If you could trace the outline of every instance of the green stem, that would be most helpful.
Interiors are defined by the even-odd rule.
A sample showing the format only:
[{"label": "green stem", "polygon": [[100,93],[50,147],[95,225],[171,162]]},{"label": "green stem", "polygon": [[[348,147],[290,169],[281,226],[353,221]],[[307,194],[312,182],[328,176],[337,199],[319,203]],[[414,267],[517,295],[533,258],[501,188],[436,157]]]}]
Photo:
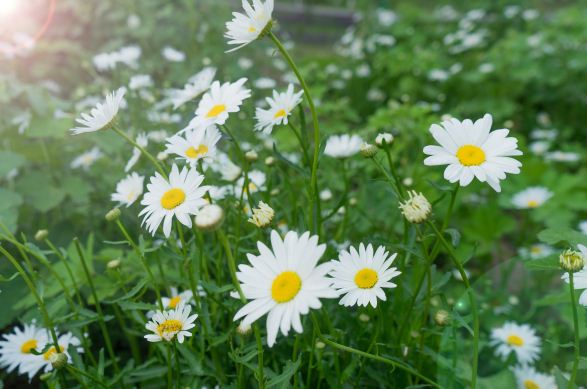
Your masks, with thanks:
[{"label": "green stem", "polygon": [[278,38],[274,35],[272,31],[269,31],[268,35],[285,59],[296,76],[304,92],[304,96],[309,106],[311,112],[314,131],[314,150],[312,164],[310,187],[310,214],[313,221],[312,226],[312,232],[320,234],[321,230],[321,211],[317,178],[317,174],[319,158],[320,144],[320,132],[318,119],[316,109],[308,87],[302,75],[289,54]]},{"label": "green stem", "polygon": [[180,382],[181,374],[179,357],[177,349],[177,345],[175,341],[173,341],[172,344],[173,345],[174,355],[176,367],[176,388],[180,388],[181,387]]},{"label": "green stem", "polygon": [[162,176],[166,179],[168,178],[166,173],[157,159],[144,148],[122,131],[114,125],[112,129],[119,135],[136,148],[140,150],[142,154],[143,154],[151,161]]},{"label": "green stem", "polygon": [[575,383],[577,374],[580,355],[580,343],[579,330],[578,315],[577,310],[575,293],[574,286],[574,275],[572,271],[568,271],[569,279],[570,292],[573,315],[574,337],[574,359],[572,371],[571,376],[569,382],[568,388],[571,389],[575,386]]},{"label": "green stem", "polygon": [[405,196],[405,193],[403,187],[403,186],[400,180],[392,160],[391,155],[389,148],[390,147],[385,147],[385,154],[386,154],[390,170],[394,180],[399,193],[402,198],[406,197]]},{"label": "green stem", "polygon": [[106,388],[110,387],[103,382],[103,381],[96,377],[82,370],[77,368],[71,364],[67,364],[66,367],[71,373],[74,373],[79,374],[86,377],[90,379],[102,387]]},{"label": "green stem", "polygon": [[310,159],[308,155],[307,149],[302,138],[300,133],[299,132],[293,125],[289,120],[288,125],[298,140],[299,143],[301,148],[302,148],[303,154],[304,163],[306,166],[310,166]]},{"label": "green stem", "polygon": [[80,306],[83,307],[83,300],[79,292],[79,288],[76,281],[70,266],[68,262],[61,252],[55,247],[51,241],[47,238],[45,242],[58,258],[64,265],[74,288],[77,299]]}]

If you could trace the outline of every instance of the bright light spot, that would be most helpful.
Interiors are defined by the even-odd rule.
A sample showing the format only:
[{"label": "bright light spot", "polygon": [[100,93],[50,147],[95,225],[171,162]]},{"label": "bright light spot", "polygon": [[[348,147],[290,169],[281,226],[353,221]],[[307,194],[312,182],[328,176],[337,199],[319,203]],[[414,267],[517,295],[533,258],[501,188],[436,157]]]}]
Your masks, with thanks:
[{"label": "bright light spot", "polygon": [[22,2],[22,0],[0,0],[0,17],[8,15],[13,13]]}]

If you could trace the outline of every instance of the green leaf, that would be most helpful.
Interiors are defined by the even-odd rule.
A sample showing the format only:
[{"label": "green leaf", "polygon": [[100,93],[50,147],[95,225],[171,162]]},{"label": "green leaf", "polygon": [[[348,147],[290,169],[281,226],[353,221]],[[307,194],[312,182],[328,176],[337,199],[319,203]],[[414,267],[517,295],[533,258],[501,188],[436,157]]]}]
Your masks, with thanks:
[{"label": "green leaf", "polygon": [[19,179],[17,183],[17,189],[25,198],[30,205],[41,212],[47,212],[60,204],[65,197],[65,192],[61,189],[53,185],[50,179],[46,174],[39,172],[32,172]]},{"label": "green leaf", "polygon": [[268,381],[267,386],[268,388],[276,386],[283,383],[283,384],[288,383],[291,378],[296,372],[299,368],[301,361],[299,358],[296,362],[288,361],[285,366],[282,373],[274,377]]},{"label": "green leaf", "polygon": [[107,304],[112,304],[117,303],[131,299],[133,297],[139,293],[146,284],[148,280],[144,279],[138,283],[138,284],[133,287],[134,288],[124,295],[116,299],[103,301],[102,303]]},{"label": "green leaf", "polygon": [[0,177],[4,177],[12,170],[20,167],[25,164],[26,160],[23,156],[14,152],[10,151],[0,151]]},{"label": "green leaf", "polygon": [[551,255],[546,257],[527,261],[524,262],[524,266],[529,270],[560,270],[559,260],[558,255]]},{"label": "green leaf", "polygon": [[541,231],[538,235],[538,239],[542,242],[552,245],[555,245],[559,243],[563,243],[573,245],[573,246],[579,244],[587,245],[587,235],[581,233],[577,231],[570,229],[566,229],[548,229]]}]

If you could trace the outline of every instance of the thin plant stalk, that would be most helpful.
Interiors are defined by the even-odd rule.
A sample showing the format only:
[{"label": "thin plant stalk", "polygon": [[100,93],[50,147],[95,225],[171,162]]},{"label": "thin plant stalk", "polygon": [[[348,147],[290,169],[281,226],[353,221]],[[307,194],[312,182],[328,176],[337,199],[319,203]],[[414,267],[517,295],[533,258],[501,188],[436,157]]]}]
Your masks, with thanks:
[{"label": "thin plant stalk", "polygon": [[166,173],[157,159],[144,148],[117,127],[113,125],[112,130],[115,132],[128,142],[141,151],[141,153],[145,155],[153,164],[162,176],[166,179],[168,178]]},{"label": "thin plant stalk", "polygon": [[569,382],[568,388],[571,389],[575,386],[575,384],[578,368],[580,356],[580,345],[579,328],[577,306],[574,285],[574,275],[572,271],[569,271],[569,285],[573,316],[574,342],[574,359],[571,376]]}]

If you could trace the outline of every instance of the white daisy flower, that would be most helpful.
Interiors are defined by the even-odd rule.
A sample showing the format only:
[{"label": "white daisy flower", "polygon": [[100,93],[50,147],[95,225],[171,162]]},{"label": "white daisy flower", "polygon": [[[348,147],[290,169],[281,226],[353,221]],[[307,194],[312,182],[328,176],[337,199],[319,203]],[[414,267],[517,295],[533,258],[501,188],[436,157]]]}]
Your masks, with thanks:
[{"label": "white daisy flower", "polygon": [[520,172],[521,163],[511,157],[523,154],[517,148],[517,139],[507,136],[510,130],[500,129],[491,132],[492,116],[487,114],[482,118],[473,123],[469,118],[461,122],[454,118],[442,122],[442,127],[434,123],[430,128],[430,132],[440,146],[434,145],[426,146],[423,151],[428,155],[424,162],[427,166],[448,165],[444,172],[444,178],[453,183],[458,181],[461,186],[467,186],[475,177],[482,182],[486,182],[497,192],[501,192],[500,181],[506,178],[506,173],[516,174]]},{"label": "white daisy flower", "polygon": [[161,311],[157,311],[149,322],[144,327],[154,333],[143,336],[150,342],[171,341],[175,336],[179,343],[183,343],[185,337],[189,337],[193,335],[189,330],[195,327],[194,321],[197,319],[198,315],[196,314],[190,316],[191,308],[190,304],[186,305],[182,301],[174,310]]},{"label": "white daisy flower", "polygon": [[193,167],[197,164],[198,160],[206,158],[214,158],[216,151],[216,143],[220,140],[221,135],[216,126],[211,126],[206,128],[189,129],[182,135],[175,135],[168,139],[166,153],[179,155],[179,159],[183,159]]},{"label": "white daisy flower", "polygon": [[273,93],[273,98],[267,97],[266,100],[269,105],[269,109],[256,108],[256,118],[257,122],[255,126],[255,130],[259,131],[261,130],[267,134],[271,133],[273,126],[282,124],[287,125],[288,123],[288,117],[296,106],[302,101],[303,89],[295,94],[293,84],[289,84],[287,91],[283,93],[279,93],[274,90]]},{"label": "white daisy flower", "polygon": [[502,327],[493,329],[491,333],[491,337],[490,344],[496,347],[496,354],[504,360],[507,359],[511,352],[514,352],[519,363],[524,365],[532,363],[537,360],[541,351],[540,347],[541,341],[537,335],[535,330],[527,324],[519,325],[513,322],[506,322]]},{"label": "white daisy flower", "polygon": [[[579,298],[579,303],[587,308],[587,267],[584,266],[583,269],[578,271],[573,274],[574,289],[579,290],[584,290],[581,294]],[[582,255],[584,264],[587,264],[587,247],[580,244],[576,247],[578,247],[580,254]],[[567,283],[569,283],[569,273],[564,273],[561,278]]]},{"label": "white daisy flower", "polygon": [[556,251],[550,246],[542,243],[538,243],[532,245],[527,248],[522,248],[519,250],[519,254],[524,257],[527,257],[531,259],[536,259],[543,258],[550,255]]},{"label": "white daisy flower", "polygon": [[358,135],[352,135],[345,134],[332,136],[328,138],[324,152],[327,155],[334,158],[346,158],[356,154],[360,151],[363,141]]},{"label": "white daisy flower", "polygon": [[141,57],[142,51],[140,47],[135,45],[130,45],[132,46],[127,46],[123,47],[113,54],[115,55],[117,61],[123,63],[128,66],[132,68],[138,68],[138,61]]},{"label": "white daisy flower", "polygon": [[517,382],[518,389],[557,389],[557,385],[553,376],[537,372],[534,367],[526,366],[518,366],[512,369]]},{"label": "white daisy flower", "polygon": [[184,131],[188,128],[206,127],[214,124],[223,125],[229,117],[229,113],[238,112],[243,101],[251,95],[251,90],[242,87],[247,79],[242,78],[233,83],[227,82],[221,85],[217,80],[213,82],[208,92],[204,94],[200,102],[196,111],[196,115],[190,122],[188,126]]},{"label": "white daisy flower", "polygon": [[512,199],[512,203],[515,207],[519,209],[523,209],[536,208],[542,205],[553,196],[553,193],[545,187],[530,187],[514,195]]},{"label": "white daisy flower", "polygon": [[[83,352],[83,348],[79,346],[81,343],[79,339],[69,332],[62,335],[58,336],[58,340],[59,350],[56,350],[56,346],[51,346],[48,350],[41,355],[35,356],[36,358],[27,359],[22,362],[19,368],[19,373],[24,374],[28,374],[30,378],[35,375],[41,369],[46,372],[53,370],[52,361],[52,356],[59,352],[64,353],[71,362],[71,357],[68,350],[72,347],[75,347],[78,353]],[[45,342],[38,351],[42,351],[46,344]],[[48,342],[50,342],[49,338]]]},{"label": "white daisy flower", "polygon": [[278,330],[286,337],[292,327],[298,333],[302,333],[303,329],[300,316],[308,313],[310,309],[321,309],[320,298],[334,298],[338,296],[326,275],[331,268],[330,262],[316,266],[326,248],[325,244],[318,245],[318,236],[311,236],[308,231],[300,236],[295,232],[289,231],[283,240],[274,229],[271,233],[271,249],[261,242],[257,243],[259,255],[247,254],[248,259],[252,266],[241,264],[237,273],[245,297],[251,300],[235,314],[234,321],[243,318],[243,325],[251,324],[267,313],[267,343],[270,348],[275,344]]},{"label": "white daisy flower", "polygon": [[117,56],[113,53],[100,53],[93,57],[92,61],[95,67],[99,71],[104,71],[111,70],[115,68],[118,62]]},{"label": "white daisy flower", "polygon": [[383,289],[397,287],[390,280],[400,274],[396,267],[390,267],[398,254],[389,255],[383,246],[378,247],[375,253],[371,243],[366,248],[362,242],[358,250],[351,246],[348,251],[344,250],[340,252],[338,261],[332,261],[332,269],[329,275],[334,278],[333,287],[343,296],[340,301],[340,305],[349,306],[357,305],[364,306],[370,305],[376,309],[378,298],[386,302],[386,296]]},{"label": "white daisy flower", "polygon": [[587,234],[587,220],[579,223],[578,227],[580,231],[584,234]]},{"label": "white daisy flower", "polygon": [[153,141],[157,143],[161,143],[165,141],[168,137],[168,134],[166,130],[159,130],[155,131],[152,131],[148,133],[147,132],[148,139]]},{"label": "white daisy flower", "polygon": [[[31,353],[31,350],[41,351],[48,341],[48,335],[45,329],[37,327],[35,323],[24,325],[22,329],[19,327],[15,327],[12,333],[4,334],[0,343],[0,366],[6,369],[8,373],[13,371],[29,360],[37,359],[43,356],[38,356]],[[26,370],[30,380],[36,373],[38,371]]]},{"label": "white daisy flower", "polygon": [[72,169],[82,168],[87,171],[96,161],[104,156],[100,149],[96,146],[91,149],[90,151],[83,153],[77,157],[69,164]]},{"label": "white daisy flower", "polygon": [[226,23],[226,31],[225,36],[228,40],[228,44],[238,46],[226,52],[234,51],[239,49],[259,38],[271,28],[271,20],[274,4],[273,0],[267,0],[263,2],[260,0],[253,0],[252,7],[248,0],[243,0],[242,6],[246,14],[233,12],[233,19]]},{"label": "white daisy flower", "polygon": [[[254,193],[260,190],[265,190],[266,176],[264,172],[257,170],[253,170],[248,173],[248,193]],[[235,191],[236,196],[240,196],[240,194],[244,187],[244,177],[242,177],[236,182]],[[247,192],[245,191],[245,197]]]},{"label": "white daisy flower", "polygon": [[182,89],[173,89],[168,92],[170,98],[173,104],[173,109],[176,109],[182,106],[186,103],[194,99],[209,89],[216,73],[216,69],[212,67],[206,67],[191,78]]},{"label": "white daisy flower", "polygon": [[142,195],[143,191],[144,177],[140,175],[135,172],[133,172],[118,182],[116,186],[116,192],[111,195],[111,200],[118,203],[125,205],[128,207],[131,205]]},{"label": "white daisy flower", "polygon": [[186,57],[185,53],[174,48],[169,46],[167,46],[162,49],[162,55],[167,61],[172,62],[181,62],[185,61]]},{"label": "white daisy flower", "polygon": [[234,164],[226,154],[221,152],[218,152],[216,157],[209,165],[212,170],[216,172],[221,174],[221,178],[226,181],[234,181],[242,174],[242,169],[238,165]]},{"label": "white daisy flower", "polygon": [[140,75],[135,75],[130,78],[129,83],[129,89],[133,90],[137,90],[147,88],[153,86],[153,81],[150,75],[146,74],[138,74]]},{"label": "white daisy flower", "polygon": [[99,103],[93,108],[91,109],[90,114],[82,113],[80,118],[75,119],[81,126],[70,129],[71,133],[75,135],[83,133],[93,132],[110,128],[113,124],[124,97],[125,90],[121,88],[115,92],[109,93],[103,103]]},{"label": "white daisy flower", "polygon": [[192,225],[191,215],[197,215],[199,208],[208,203],[202,198],[208,189],[208,186],[201,186],[204,176],[200,175],[195,169],[190,169],[186,166],[180,171],[175,163],[169,176],[169,181],[164,178],[158,173],[150,178],[150,182],[147,186],[148,191],[144,196],[140,203],[146,207],[140,212],[139,216],[144,216],[142,224],[146,224],[149,231],[153,236],[163,221],[163,233],[168,238],[171,232],[172,222],[174,215],[178,221],[190,229]]},{"label": "white daisy flower", "polygon": [[[125,166],[125,172],[130,171],[133,166],[137,163],[142,153],[140,149],[134,146],[131,157]],[[149,137],[146,133],[140,133],[135,140],[136,143],[143,148],[147,148]]]}]

